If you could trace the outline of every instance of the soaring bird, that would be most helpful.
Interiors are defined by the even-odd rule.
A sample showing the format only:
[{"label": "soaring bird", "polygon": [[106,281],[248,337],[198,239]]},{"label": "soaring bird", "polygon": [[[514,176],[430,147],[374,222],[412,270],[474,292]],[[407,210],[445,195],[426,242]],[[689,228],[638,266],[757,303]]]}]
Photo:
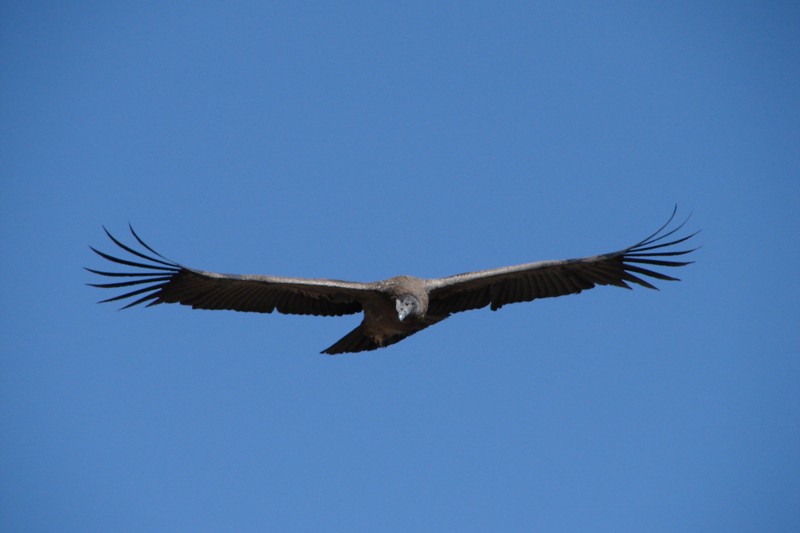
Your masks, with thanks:
[{"label": "soaring bird", "polygon": [[101,301],[103,303],[138,297],[122,309],[142,304],[179,303],[197,309],[223,309],[247,312],[332,316],[363,313],[363,320],[357,327],[321,353],[329,354],[368,351],[394,344],[459,312],[487,307],[496,310],[507,304],[579,293],[599,285],[611,285],[630,289],[628,282],[652,289],[657,288],[643,278],[674,281],[678,279],[656,271],[651,267],[680,267],[693,262],[673,260],[697,249],[674,249],[698,232],[678,238],[672,236],[685,225],[689,218],[673,229],[667,230],[676,215],[677,206],[667,222],[645,239],[619,251],[575,259],[542,261],[429,279],[403,275],[376,282],[358,282],[259,275],[222,274],[190,268],[167,259],[144,242],[129,225],[132,236],[142,248],[138,250],[124,244],[103,227],[112,242],[133,257],[124,259],[90,248],[101,257],[111,262],[136,269],[132,272],[113,272],[86,268],[95,275],[124,279],[117,282],[89,284],[103,289],[125,289],[123,293]]}]

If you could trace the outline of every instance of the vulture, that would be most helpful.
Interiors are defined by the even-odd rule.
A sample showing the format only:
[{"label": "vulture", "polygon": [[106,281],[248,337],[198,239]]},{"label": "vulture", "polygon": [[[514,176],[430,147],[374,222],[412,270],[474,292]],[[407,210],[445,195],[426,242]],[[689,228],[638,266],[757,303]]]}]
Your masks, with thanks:
[{"label": "vulture", "polygon": [[123,243],[103,227],[109,239],[130,257],[122,258],[91,248],[97,255],[110,262],[130,268],[123,272],[85,268],[91,273],[122,280],[88,285],[105,289],[123,289],[122,293],[98,302],[103,303],[133,298],[123,309],[146,303],[148,307],[164,303],[177,303],[200,309],[250,312],[329,316],[363,313],[363,320],[357,327],[321,353],[330,354],[369,351],[394,344],[459,312],[487,307],[496,310],[507,304],[580,293],[599,285],[609,285],[631,289],[630,283],[656,290],[646,278],[669,281],[679,280],[653,269],[657,267],[681,267],[693,262],[674,260],[697,249],[675,249],[698,232],[680,237],[674,235],[688,220],[669,230],[676,213],[676,206],[667,222],[648,237],[622,250],[583,258],[534,262],[429,279],[403,275],[376,282],[362,282],[263,275],[222,274],[187,267],[166,258],[143,241],[129,224],[131,235],[141,248],[136,249]]}]

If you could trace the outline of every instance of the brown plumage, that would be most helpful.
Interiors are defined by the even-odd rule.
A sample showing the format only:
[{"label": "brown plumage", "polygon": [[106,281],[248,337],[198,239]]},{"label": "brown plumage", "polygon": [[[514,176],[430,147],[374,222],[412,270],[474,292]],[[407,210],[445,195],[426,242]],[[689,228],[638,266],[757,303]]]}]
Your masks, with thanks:
[{"label": "brown plumage", "polygon": [[680,267],[692,262],[666,259],[687,254],[695,249],[677,250],[671,248],[693,237],[696,233],[668,241],[686,222],[669,231],[665,231],[676,215],[674,210],[669,220],[649,237],[623,250],[584,258],[536,262],[432,279],[400,276],[377,282],[352,282],[328,279],[311,279],[258,275],[219,274],[186,267],[167,259],[149,246],[130,228],[133,237],[144,249],[140,251],[123,244],[104,229],[109,238],[124,251],[147,262],[119,258],[90,248],[107,261],[142,270],[134,272],[112,272],[88,269],[92,273],[103,276],[125,278],[120,282],[89,284],[96,287],[116,289],[143,286],[101,301],[108,302],[134,297],[123,309],[140,304],[180,303],[198,309],[223,309],[250,312],[335,316],[364,312],[363,323],[321,353],[334,354],[372,350],[393,344],[458,312],[487,307],[496,310],[507,304],[578,293],[599,285],[612,285],[631,289],[628,282],[655,289],[644,277],[673,281],[678,279],[650,269],[649,267]]}]

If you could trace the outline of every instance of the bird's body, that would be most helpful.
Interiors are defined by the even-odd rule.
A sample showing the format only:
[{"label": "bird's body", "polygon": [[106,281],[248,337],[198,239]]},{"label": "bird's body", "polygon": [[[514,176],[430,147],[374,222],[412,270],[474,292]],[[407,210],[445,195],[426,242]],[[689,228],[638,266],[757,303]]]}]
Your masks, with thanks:
[{"label": "bird's body", "polygon": [[395,343],[458,312],[490,306],[493,311],[506,304],[578,293],[598,285],[612,285],[630,288],[626,281],[655,289],[643,276],[669,281],[677,279],[644,267],[639,264],[669,267],[683,266],[689,263],[664,258],[687,254],[693,250],[664,250],[690,239],[694,234],[668,242],[661,242],[684,225],[661,234],[674,217],[674,213],[668,222],[652,235],[635,245],[616,252],[578,259],[536,262],[433,279],[399,276],[376,282],[352,282],[328,279],[314,279],[256,275],[219,274],[185,267],[163,257],[150,247],[131,229],[131,233],[145,251],[136,250],[122,243],[106,231],[110,239],[120,248],[147,263],[115,257],[92,248],[100,256],[114,263],[141,269],[136,272],[111,272],[86,269],[101,276],[125,278],[125,281],[91,285],[104,288],[142,287],[102,301],[114,301],[136,296],[141,296],[124,307],[140,304],[178,303],[201,309],[224,309],[248,312],[302,314],[337,316],[361,312],[365,314],[361,324],[322,353],[333,354],[372,350]]},{"label": "bird's body", "polygon": [[[427,295],[424,280],[410,276],[399,276],[375,283],[380,289],[363,300],[364,314],[363,325],[365,332],[379,344],[384,344],[387,340],[400,335],[405,336],[416,331],[414,324],[424,317],[427,310]],[[398,313],[398,306],[397,301],[407,295],[413,295],[419,303],[419,314],[407,315],[401,319]]]}]

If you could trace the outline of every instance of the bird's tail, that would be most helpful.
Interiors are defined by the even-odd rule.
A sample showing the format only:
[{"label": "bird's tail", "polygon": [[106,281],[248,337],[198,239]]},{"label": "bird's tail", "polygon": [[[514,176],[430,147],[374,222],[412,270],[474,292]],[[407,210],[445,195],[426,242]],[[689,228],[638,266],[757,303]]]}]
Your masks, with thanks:
[{"label": "bird's tail", "polygon": [[383,346],[395,343],[406,336],[398,336],[387,341],[380,345],[373,340],[365,331],[363,322],[358,326],[334,344],[321,352],[322,353],[331,355],[374,350]]}]

